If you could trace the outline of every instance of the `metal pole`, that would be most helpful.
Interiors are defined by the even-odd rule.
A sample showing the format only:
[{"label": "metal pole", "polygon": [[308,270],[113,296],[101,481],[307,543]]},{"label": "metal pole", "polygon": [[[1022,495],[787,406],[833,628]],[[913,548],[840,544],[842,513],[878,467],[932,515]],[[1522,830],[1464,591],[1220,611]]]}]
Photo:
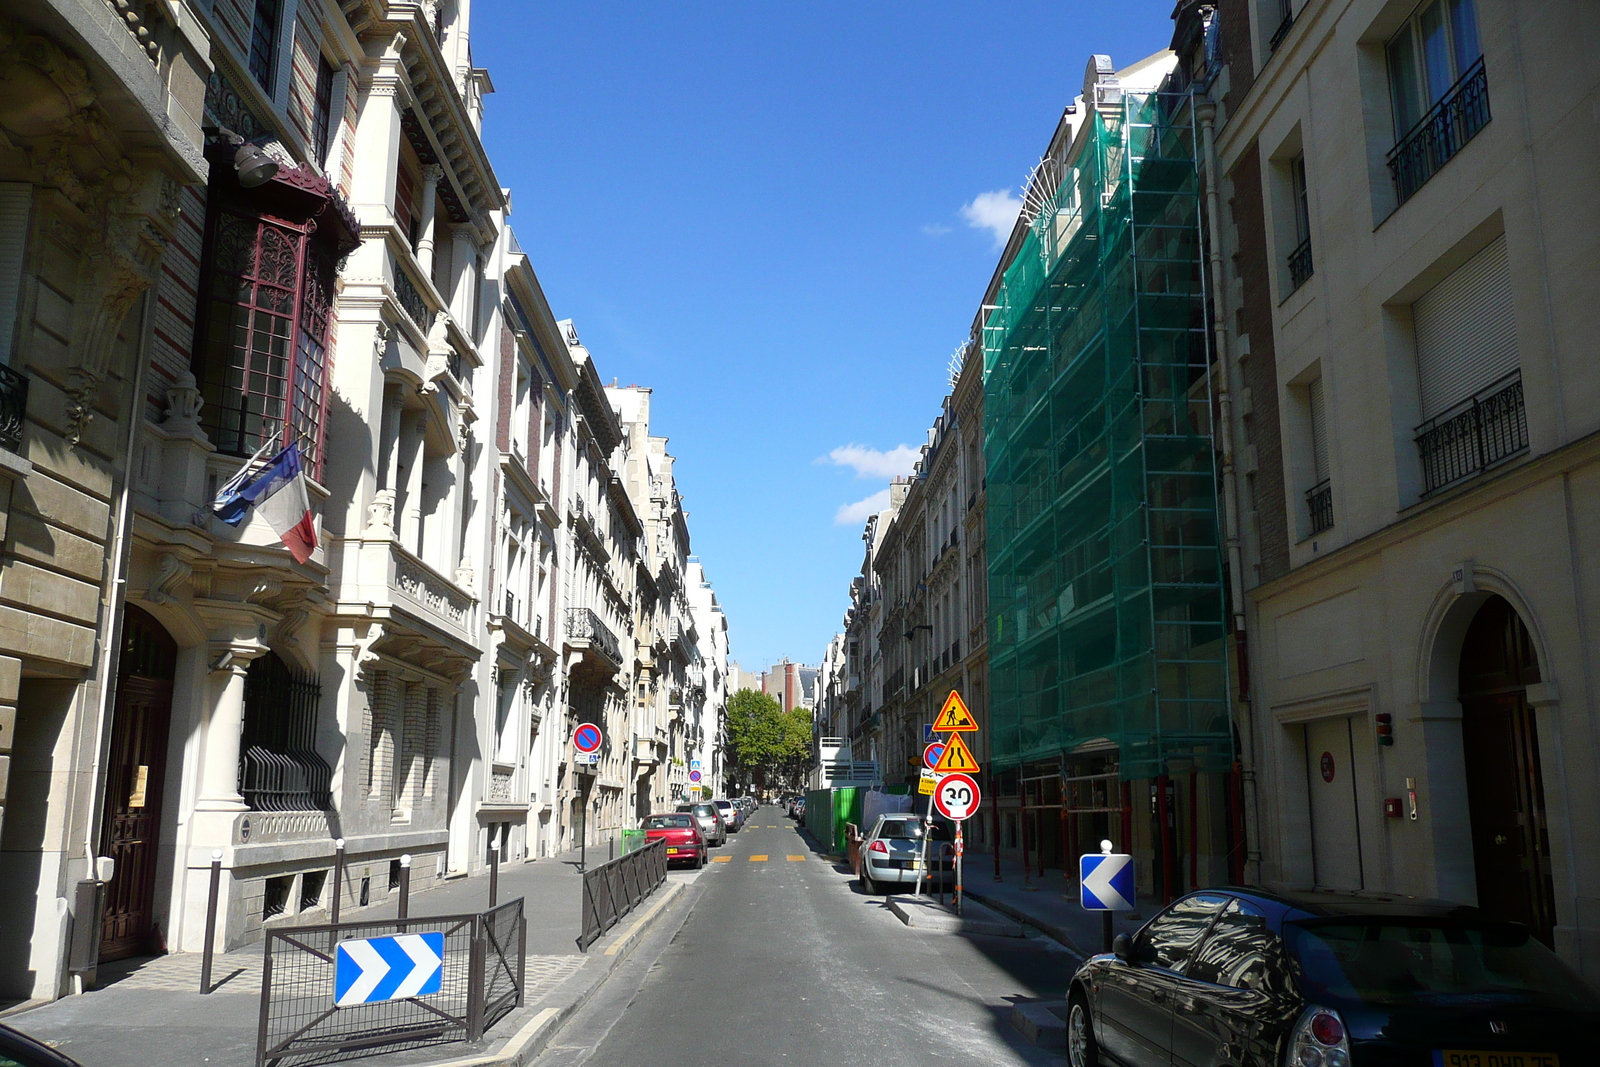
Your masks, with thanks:
[{"label": "metal pole", "polygon": [[1001,794],[994,773],[989,775],[989,783],[994,796],[992,826],[994,862],[994,868],[993,881],[998,882],[1002,881],[1001,866],[1001,831],[1000,798]]},{"label": "metal pole", "polygon": [[924,816],[924,832],[919,853],[918,870],[914,891],[914,895],[918,896],[922,895],[922,886],[926,864],[926,853],[928,840],[931,830],[931,816]]},{"label": "metal pole", "polygon": [[580,859],[577,870],[581,873],[586,871],[587,811],[587,803],[585,799],[581,804],[580,811],[579,829],[580,837]]},{"label": "metal pole", "polygon": [[1031,864],[1028,847],[1027,793],[1028,783],[1019,775],[1019,834],[1022,856],[1022,862],[1024,877],[1024,889],[1031,889]]},{"label": "metal pole", "polygon": [[404,921],[408,916],[409,906],[410,873],[411,859],[410,854],[403,854],[400,858],[400,879],[397,918]]},{"label": "metal pole", "polygon": [[335,841],[334,885],[330,905],[330,924],[337,924],[340,918],[344,881],[345,855],[345,839],[340,838]]},{"label": "metal pole", "polygon": [[955,876],[954,899],[957,915],[961,914],[964,889],[963,884],[964,840],[963,829],[965,819],[956,823],[955,854]]},{"label": "metal pole", "polygon": [[200,994],[209,994],[212,990],[211,980],[213,963],[216,921],[221,875],[221,865],[223,854],[221,850],[213,850],[210,872],[208,899],[200,983]]},{"label": "metal pole", "polygon": [[498,892],[498,859],[499,853],[497,848],[492,841],[489,847],[489,908],[496,907]]},{"label": "metal pole", "polygon": [[1113,913],[1105,910],[1102,914],[1102,938],[1103,944],[1102,951],[1108,953],[1112,951],[1113,935]]}]

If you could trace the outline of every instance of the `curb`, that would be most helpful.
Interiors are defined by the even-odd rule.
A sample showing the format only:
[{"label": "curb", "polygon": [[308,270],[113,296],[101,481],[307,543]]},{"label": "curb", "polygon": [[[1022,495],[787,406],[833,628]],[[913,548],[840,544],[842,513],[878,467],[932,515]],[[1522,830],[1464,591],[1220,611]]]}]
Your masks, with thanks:
[{"label": "curb", "polygon": [[[628,957],[648,930],[650,922],[683,894],[685,883],[669,882],[660,899],[656,901],[602,953],[590,956],[589,960],[598,964],[577,996],[561,1006],[542,1008],[496,1050],[481,1054],[433,1062],[427,1067],[524,1067],[538,1057],[566,1022],[583,1007]],[[583,977],[590,969],[587,965],[568,981]]]},{"label": "curb", "polygon": [[899,918],[907,927],[935,932],[1017,937],[1025,936],[1020,924],[1015,920],[1008,922],[993,918],[959,916],[939,905],[924,904],[904,895],[891,895],[888,900],[889,910]]},{"label": "curb", "polygon": [[1065,1008],[1068,1002],[1060,999],[1018,1002],[1014,1005],[1009,1018],[1010,1024],[1030,1042],[1038,1047],[1048,1049],[1066,1049],[1066,1024],[1053,1009],[1057,1007]]},{"label": "curb", "polygon": [[1086,953],[1063,928],[1028,914],[1004,901],[966,888],[964,892],[966,896],[982,903],[990,908],[1040,932],[1059,943],[1079,957],[1080,961],[1095,953]]}]

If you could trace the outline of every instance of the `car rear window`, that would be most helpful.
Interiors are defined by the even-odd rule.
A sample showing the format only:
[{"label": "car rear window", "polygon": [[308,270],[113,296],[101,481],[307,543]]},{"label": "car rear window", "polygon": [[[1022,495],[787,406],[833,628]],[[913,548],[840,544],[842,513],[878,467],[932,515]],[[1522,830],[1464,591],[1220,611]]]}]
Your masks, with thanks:
[{"label": "car rear window", "polygon": [[644,829],[686,829],[692,827],[691,815],[686,814],[660,815],[654,815],[647,818],[644,824]]},{"label": "car rear window", "polygon": [[[919,819],[887,819],[883,823],[878,836],[889,838],[920,841],[923,836],[923,822]],[[942,823],[934,823],[929,837],[930,841],[946,841],[951,840],[947,829]]]},{"label": "car rear window", "polygon": [[1523,927],[1516,924],[1362,917],[1284,923],[1284,937],[1311,998],[1378,1005],[1491,1005],[1509,1003],[1530,1003],[1594,1011],[1600,1004],[1577,976]]},{"label": "car rear window", "polygon": [[732,805],[727,801],[717,801],[716,806],[720,809],[731,809]]},{"label": "car rear window", "polygon": [[695,805],[694,813],[701,816],[710,817],[717,814],[717,810],[714,805],[708,803]]}]

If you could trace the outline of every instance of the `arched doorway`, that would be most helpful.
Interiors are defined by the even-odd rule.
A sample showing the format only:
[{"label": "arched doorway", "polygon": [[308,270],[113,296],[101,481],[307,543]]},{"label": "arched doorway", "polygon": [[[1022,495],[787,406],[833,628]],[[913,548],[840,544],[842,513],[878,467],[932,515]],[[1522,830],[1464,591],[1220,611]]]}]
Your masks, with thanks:
[{"label": "arched doorway", "polygon": [[158,837],[161,826],[161,804],[177,650],[177,644],[154,617],[130,604],[125,611],[105,792],[101,854],[115,860],[114,875],[107,888],[100,947],[101,960],[112,960],[165,950],[155,923],[154,896]]},{"label": "arched doorway", "polygon": [[1479,906],[1498,917],[1526,924],[1545,944],[1552,944],[1555,917],[1553,884],[1535,715],[1526,698],[1526,687],[1541,681],[1537,659],[1527,627],[1507,600],[1497,596],[1486,601],[1473,618],[1463,641],[1459,672],[1464,756]]}]

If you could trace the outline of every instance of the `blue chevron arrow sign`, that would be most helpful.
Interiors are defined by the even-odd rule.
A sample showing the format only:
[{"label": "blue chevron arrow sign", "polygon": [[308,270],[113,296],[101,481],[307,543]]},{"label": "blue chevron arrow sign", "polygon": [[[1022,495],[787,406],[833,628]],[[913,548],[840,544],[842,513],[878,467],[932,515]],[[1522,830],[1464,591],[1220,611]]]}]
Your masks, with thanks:
[{"label": "blue chevron arrow sign", "polygon": [[1109,911],[1134,911],[1136,897],[1132,856],[1127,854],[1100,853],[1080,855],[1080,904],[1086,910]]},{"label": "blue chevron arrow sign", "polygon": [[441,992],[444,934],[437,931],[385,937],[347,940],[337,945],[335,976],[335,1003],[339,1008],[435,994]]}]

